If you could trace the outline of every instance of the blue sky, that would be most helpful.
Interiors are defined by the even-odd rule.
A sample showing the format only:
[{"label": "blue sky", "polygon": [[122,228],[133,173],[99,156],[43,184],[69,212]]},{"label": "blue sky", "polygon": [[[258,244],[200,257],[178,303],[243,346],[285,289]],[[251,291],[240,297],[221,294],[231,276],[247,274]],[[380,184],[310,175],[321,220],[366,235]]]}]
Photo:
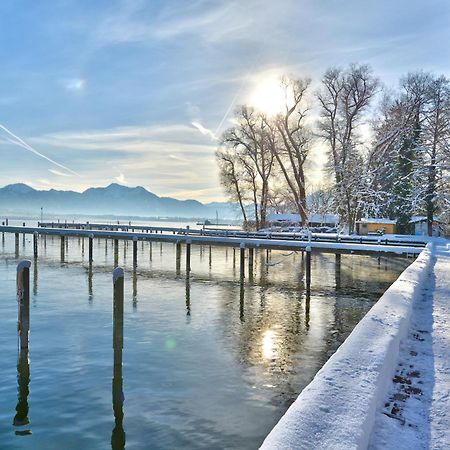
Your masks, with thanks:
[{"label": "blue sky", "polygon": [[[208,201],[222,198],[214,157],[217,135],[228,126],[233,105],[247,102],[262,80],[283,73],[319,79],[326,67],[354,62],[369,63],[384,83],[394,87],[399,77],[409,71],[421,68],[450,76],[450,5],[449,1],[277,0],[206,1],[188,0],[94,0],[1,0],[0,5],[0,124],[49,160],[11,142],[14,138],[4,130],[0,130],[0,185],[21,181],[36,187],[82,190],[90,186],[103,186],[115,181],[132,186],[142,185],[157,194]],[[312,178],[319,176],[320,165],[314,167]]]}]

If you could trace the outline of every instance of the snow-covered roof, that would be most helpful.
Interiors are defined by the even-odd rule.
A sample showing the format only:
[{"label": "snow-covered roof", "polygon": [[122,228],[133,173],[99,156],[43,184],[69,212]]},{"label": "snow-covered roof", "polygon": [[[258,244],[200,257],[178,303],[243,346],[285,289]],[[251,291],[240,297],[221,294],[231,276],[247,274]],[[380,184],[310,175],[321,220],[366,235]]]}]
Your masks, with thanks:
[{"label": "snow-covered roof", "polygon": [[299,222],[300,220],[300,216],[299,214],[295,214],[285,213],[284,214],[280,213],[271,213],[267,215],[267,219],[269,222],[276,221],[282,221]]},{"label": "snow-covered roof", "polygon": [[[426,222],[427,221],[427,217],[425,216],[413,216],[409,222],[410,223]],[[436,222],[441,222],[440,219],[435,217],[433,221]]]},{"label": "snow-covered roof", "polygon": [[356,222],[359,223],[366,223],[385,224],[396,224],[396,220],[394,220],[383,218],[364,218]]},{"label": "snow-covered roof", "polygon": [[309,222],[318,223],[339,223],[339,216],[335,214],[311,214],[309,217]]},{"label": "snow-covered roof", "polygon": [[[293,213],[271,213],[267,215],[267,221],[270,222],[282,221],[291,222],[300,222],[300,215]],[[339,216],[335,214],[311,214],[309,217],[309,222],[318,223],[339,223]]]}]

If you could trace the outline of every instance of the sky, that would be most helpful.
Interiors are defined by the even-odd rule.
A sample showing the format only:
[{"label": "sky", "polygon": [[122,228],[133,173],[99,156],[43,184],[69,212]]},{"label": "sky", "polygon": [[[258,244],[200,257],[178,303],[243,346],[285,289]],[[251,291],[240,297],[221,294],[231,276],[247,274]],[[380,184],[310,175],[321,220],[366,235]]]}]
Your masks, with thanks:
[{"label": "sky", "polygon": [[[284,74],[318,80],[327,68],[357,62],[370,64],[383,83],[394,88],[400,77],[409,71],[422,69],[450,76],[450,1],[404,0],[238,0],[146,0],[1,0],[0,8],[0,186],[21,181],[39,189],[69,189],[81,191],[91,186],[105,186],[113,182],[131,186],[141,185],[158,195],[182,199],[193,198],[206,202],[225,199],[219,183],[214,153],[217,147],[217,137],[230,125],[234,107],[250,101],[266,80]],[[311,172],[312,183],[320,179],[323,154],[317,149]]]}]

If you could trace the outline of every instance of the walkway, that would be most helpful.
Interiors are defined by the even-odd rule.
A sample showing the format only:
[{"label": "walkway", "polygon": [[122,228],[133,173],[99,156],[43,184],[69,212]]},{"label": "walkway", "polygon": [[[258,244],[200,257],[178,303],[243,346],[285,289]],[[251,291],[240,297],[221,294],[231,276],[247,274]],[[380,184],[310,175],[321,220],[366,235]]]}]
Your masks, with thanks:
[{"label": "walkway", "polygon": [[412,315],[407,339],[402,343],[396,372],[382,408],[377,414],[371,442],[369,446],[370,450],[387,449],[450,449],[450,244],[437,244],[427,279],[422,288],[422,292],[413,305]]}]

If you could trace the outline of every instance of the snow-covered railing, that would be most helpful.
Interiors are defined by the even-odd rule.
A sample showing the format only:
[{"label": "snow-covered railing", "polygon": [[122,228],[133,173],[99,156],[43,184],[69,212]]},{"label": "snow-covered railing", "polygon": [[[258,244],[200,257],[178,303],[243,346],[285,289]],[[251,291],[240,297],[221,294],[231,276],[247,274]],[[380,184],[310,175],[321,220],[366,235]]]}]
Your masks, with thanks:
[{"label": "snow-covered railing", "polygon": [[407,334],[412,308],[413,299],[420,293],[419,288],[426,278],[432,255],[431,242],[419,256],[399,277],[355,328],[347,339],[316,375],[311,383],[306,387],[265,440],[261,448],[265,450],[314,449],[363,449],[367,447],[374,423],[376,410],[383,400],[396,368],[400,342]]}]

